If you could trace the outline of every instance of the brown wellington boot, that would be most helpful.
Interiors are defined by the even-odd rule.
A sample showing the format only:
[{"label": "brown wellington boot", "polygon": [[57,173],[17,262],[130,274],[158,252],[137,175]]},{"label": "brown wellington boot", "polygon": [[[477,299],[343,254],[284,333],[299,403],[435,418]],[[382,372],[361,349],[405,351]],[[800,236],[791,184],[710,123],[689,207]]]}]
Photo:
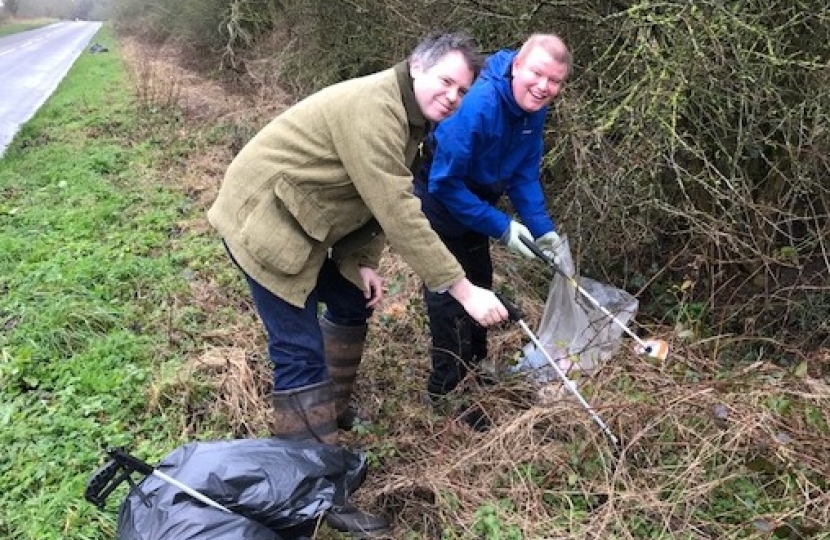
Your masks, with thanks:
[{"label": "brown wellington boot", "polygon": [[337,444],[338,440],[337,426],[335,420],[335,403],[331,380],[298,388],[272,392],[272,401],[274,417],[273,435],[277,438],[288,440],[313,440],[328,444]]},{"label": "brown wellington boot", "polygon": [[[294,389],[272,392],[272,399],[274,414],[274,436],[286,440],[311,440],[336,445],[339,441],[336,421],[335,396],[332,381],[328,380],[323,382]],[[366,513],[361,511],[349,503],[331,507],[325,517],[327,524],[336,530],[347,533],[356,538],[386,538],[390,523],[384,517]]]},{"label": "brown wellington boot", "polygon": [[347,430],[351,429],[358,415],[356,408],[352,405],[351,400],[354,386],[362,356],[367,332],[368,325],[352,326],[338,325],[321,316],[319,323],[324,337],[325,359],[329,375],[334,383],[334,387],[337,415],[337,424],[340,429]]}]

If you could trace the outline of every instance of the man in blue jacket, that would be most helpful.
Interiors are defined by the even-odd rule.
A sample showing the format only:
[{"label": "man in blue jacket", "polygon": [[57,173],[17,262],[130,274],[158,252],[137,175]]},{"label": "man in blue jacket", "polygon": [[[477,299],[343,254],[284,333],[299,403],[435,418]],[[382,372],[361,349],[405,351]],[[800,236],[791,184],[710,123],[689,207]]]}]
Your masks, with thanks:
[{"label": "man in blue jacket", "polygon": [[[563,41],[557,35],[535,34],[526,41],[519,51],[503,50],[488,57],[483,71],[466,96],[457,113],[439,123],[430,136],[427,153],[432,152],[416,181],[415,191],[422,201],[422,207],[432,226],[459,261],[473,284],[491,289],[493,271],[489,248],[489,238],[498,239],[512,251],[531,259],[534,255],[520,240],[521,235],[531,239],[556,260],[563,246],[552,219],[547,213],[540,178],[544,128],[548,106],[559,93],[570,71],[571,56]],[[486,329],[473,321],[450,295],[424,289],[432,339],[432,368],[427,389],[434,402],[454,389],[470,369],[480,363],[487,355]],[[519,222],[495,207],[505,193],[519,217]]]}]

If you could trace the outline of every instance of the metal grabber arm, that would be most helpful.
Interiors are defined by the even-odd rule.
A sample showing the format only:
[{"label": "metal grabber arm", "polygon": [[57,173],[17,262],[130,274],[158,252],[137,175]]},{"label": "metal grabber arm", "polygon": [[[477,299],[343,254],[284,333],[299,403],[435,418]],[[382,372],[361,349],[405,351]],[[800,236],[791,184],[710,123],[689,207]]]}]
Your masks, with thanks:
[{"label": "metal grabber arm", "polygon": [[497,295],[507,310],[510,320],[517,322],[520,327],[526,335],[551,365],[564,386],[577,400],[588,413],[592,419],[601,429],[615,447],[619,447],[619,440],[591,406],[585,399],[578,390],[575,384],[562,370],[557,363],[550,355],[537,337],[531,330],[524,320],[521,313],[516,306],[509,302],[502,295]]},{"label": "metal grabber arm", "polygon": [[145,494],[139,489],[137,484],[132,478],[133,472],[145,476],[155,476],[203,503],[228,513],[232,511],[215,501],[153,467],[149,464],[131,455],[120,447],[106,450],[111,459],[103,466],[94,472],[86,487],[84,494],[85,499],[100,508],[104,507],[108,496],[123,482],[128,482],[132,491],[136,491],[145,505],[149,507],[150,503]]}]

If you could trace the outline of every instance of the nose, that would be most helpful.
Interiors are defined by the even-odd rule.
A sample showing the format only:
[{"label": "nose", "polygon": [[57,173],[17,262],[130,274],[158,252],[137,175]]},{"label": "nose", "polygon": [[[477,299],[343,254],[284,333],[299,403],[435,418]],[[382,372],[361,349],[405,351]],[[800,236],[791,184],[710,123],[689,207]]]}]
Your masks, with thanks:
[{"label": "nose", "polygon": [[448,101],[451,103],[455,103],[458,99],[459,95],[459,91],[458,88],[450,88],[447,92],[446,96],[447,96]]},{"label": "nose", "polygon": [[561,88],[561,82],[550,78],[545,77],[540,79],[537,83],[536,86],[539,90],[545,93],[549,96],[555,98],[558,94]]}]

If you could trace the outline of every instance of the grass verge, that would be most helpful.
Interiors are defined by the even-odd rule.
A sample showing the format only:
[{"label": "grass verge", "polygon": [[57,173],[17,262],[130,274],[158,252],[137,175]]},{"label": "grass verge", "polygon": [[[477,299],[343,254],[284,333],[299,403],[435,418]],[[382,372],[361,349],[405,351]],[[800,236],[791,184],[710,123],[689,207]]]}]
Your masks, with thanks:
[{"label": "grass verge", "polygon": [[222,255],[214,238],[191,237],[182,244],[182,227],[196,211],[183,192],[164,181],[180,170],[183,157],[194,142],[181,132],[180,119],[174,110],[152,110],[135,106],[131,84],[112,34],[106,25],[95,39],[109,48],[112,54],[81,55],[52,98],[18,134],[0,164],[0,447],[0,537],[8,539],[112,538],[114,517],[95,509],[81,498],[86,480],[102,459],[104,447],[130,446],[146,459],[157,459],[184,439],[193,411],[184,406],[200,398],[198,384],[185,390],[164,381],[170,368],[182,364],[194,342],[187,336],[201,320],[195,309],[181,306],[177,298],[190,295],[195,269]]},{"label": "grass verge", "polygon": [[37,18],[39,19],[18,19],[0,20],[0,37],[14,34],[42,27],[58,21],[55,19]]}]

